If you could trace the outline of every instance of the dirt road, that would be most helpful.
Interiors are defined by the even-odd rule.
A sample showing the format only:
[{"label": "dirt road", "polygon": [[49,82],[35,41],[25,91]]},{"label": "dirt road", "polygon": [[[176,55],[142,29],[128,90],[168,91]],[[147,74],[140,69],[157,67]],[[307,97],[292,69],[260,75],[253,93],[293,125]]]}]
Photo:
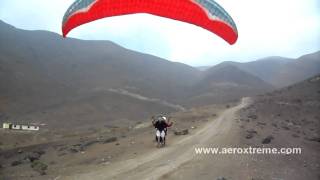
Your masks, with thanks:
[{"label": "dirt road", "polygon": [[118,162],[113,163],[105,167],[93,170],[88,173],[74,175],[63,177],[59,177],[55,180],[61,179],[88,180],[92,179],[96,180],[115,179],[128,179],[129,176],[131,180],[154,179],[159,179],[166,178],[169,174],[178,170],[180,166],[193,160],[197,156],[194,149],[196,147],[207,147],[209,141],[213,142],[217,145],[224,140],[226,134],[232,134],[231,129],[235,114],[240,109],[250,104],[250,98],[243,98],[242,102],[238,105],[224,111],[219,117],[212,121],[209,121],[207,125],[190,135],[170,143],[170,145],[164,148],[156,149],[148,154]]}]

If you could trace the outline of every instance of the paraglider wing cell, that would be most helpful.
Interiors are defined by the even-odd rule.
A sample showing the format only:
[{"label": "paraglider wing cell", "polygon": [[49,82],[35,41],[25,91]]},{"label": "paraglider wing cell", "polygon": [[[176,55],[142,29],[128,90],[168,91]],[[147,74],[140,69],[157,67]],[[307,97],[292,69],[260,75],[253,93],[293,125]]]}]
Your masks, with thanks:
[{"label": "paraglider wing cell", "polygon": [[116,16],[139,13],[145,13],[168,18],[192,24],[199,26],[216,34],[230,44],[234,44],[237,40],[238,36],[236,25],[228,13],[218,4],[212,0],[76,0],[68,9],[64,16],[62,26],[62,30],[64,38],[73,29],[83,24],[103,18],[108,17]]}]

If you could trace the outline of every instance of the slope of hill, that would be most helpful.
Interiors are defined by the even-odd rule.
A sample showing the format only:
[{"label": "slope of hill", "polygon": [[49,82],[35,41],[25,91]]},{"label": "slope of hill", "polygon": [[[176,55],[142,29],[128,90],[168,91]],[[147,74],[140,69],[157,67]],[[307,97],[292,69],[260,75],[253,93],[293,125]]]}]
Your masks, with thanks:
[{"label": "slope of hill", "polygon": [[[320,145],[319,147],[320,137],[319,131],[320,127],[320,75],[316,76],[304,81],[282,89],[256,97],[253,104],[241,112],[241,116],[238,120],[242,131],[242,143],[252,146],[256,146],[263,145],[267,147],[282,148],[301,148],[301,154],[293,154],[285,156],[277,156],[277,158],[269,158],[265,156],[257,156],[257,160],[252,162],[247,166],[253,169],[267,168],[269,172],[277,172],[277,177],[288,177],[288,179],[317,179],[319,176]],[[294,175],[282,173],[289,169],[300,172]],[[269,176],[266,174],[262,173],[261,176]]]},{"label": "slope of hill", "polygon": [[[134,106],[143,107],[130,115],[135,118],[140,114],[139,118],[145,118],[156,112],[169,112],[177,110],[165,103],[158,103],[158,101],[146,101],[137,99],[130,103],[134,97],[110,91],[112,89],[124,90],[150,98],[159,99],[173,103],[185,97],[184,90],[193,84],[199,76],[199,71],[189,66],[179,63],[173,63],[163,59],[148,55],[131,51],[107,41],[85,41],[73,39],[63,39],[60,35],[43,31],[28,31],[17,29],[0,21],[0,111],[3,115],[1,121],[9,117],[10,121],[25,121],[27,114],[32,119],[38,119],[35,121],[47,121],[55,116],[51,115],[60,107],[59,114],[72,114],[70,109],[66,106],[72,104],[80,112],[90,111],[96,106],[100,106],[100,121],[106,121],[110,116],[103,115],[113,113],[108,110],[114,106],[123,110],[111,115],[116,118],[116,114],[123,113]],[[86,116],[71,116],[61,116],[54,121],[68,118],[70,122],[75,121],[83,121]],[[78,100],[86,98],[91,106],[85,106],[86,102]],[[105,99],[109,105],[99,103],[99,99]],[[99,95],[95,101],[88,98]],[[120,98],[127,99],[121,102]],[[156,111],[147,111],[151,108]],[[38,114],[42,114],[40,120]]]},{"label": "slope of hill", "polygon": [[219,103],[223,102],[238,101],[239,97],[250,96],[270,91],[274,88],[271,85],[256,77],[246,72],[241,70],[235,66],[231,65],[222,65],[220,66],[215,66],[211,68],[204,72],[203,77],[193,88],[192,97],[189,102],[196,105],[207,104],[213,104],[219,102]]},{"label": "slope of hill", "polygon": [[228,62],[224,62],[216,66],[225,66],[232,65],[237,67],[242,70],[250,73],[254,75],[267,82],[275,87],[279,88],[291,85],[298,82],[302,81],[315,75],[320,73],[320,51],[314,53],[303,56],[297,59],[292,59],[280,57],[270,57],[250,62],[246,63]]},{"label": "slope of hill", "polygon": [[[157,57],[128,50],[108,41],[86,41],[69,38],[64,40],[59,34],[43,31],[29,31],[18,29],[0,21],[0,111],[1,115],[0,121],[23,121],[54,124],[67,119],[71,127],[75,124],[85,124],[89,122],[103,122],[116,119],[117,117],[127,119],[138,119],[145,118],[157,112],[165,113],[185,109],[181,106],[188,107],[235,101],[244,96],[262,93],[273,89],[269,81],[261,78],[259,74],[247,73],[245,69],[240,67],[236,64],[228,65],[219,65],[204,72],[192,67],[179,63],[174,63]],[[138,107],[133,111],[125,111],[133,107]],[[271,66],[269,72],[275,66]]]},{"label": "slope of hill", "polygon": [[[0,111],[2,115],[0,121],[24,121],[49,124],[50,127],[59,126],[59,122],[68,119],[69,126],[80,125],[85,125],[89,122],[102,123],[117,119],[137,119],[146,118],[155,113],[162,112],[170,112],[185,109],[180,105],[187,106],[211,104],[210,98],[200,103],[198,96],[202,97],[209,93],[216,97],[220,96],[225,97],[230,95],[224,95],[224,91],[204,87],[211,83],[213,76],[203,77],[208,75],[194,68],[180,63],[174,63],[157,57],[128,50],[108,41],[86,41],[68,38],[64,40],[59,34],[43,31],[31,31],[21,30],[0,21],[0,83],[4,84],[0,88]],[[248,93],[244,87],[233,87],[233,101]],[[197,90],[199,82],[203,87],[201,91]],[[224,72],[216,72],[217,77]],[[264,86],[256,82],[254,86]],[[241,84],[238,78],[236,83]]]}]

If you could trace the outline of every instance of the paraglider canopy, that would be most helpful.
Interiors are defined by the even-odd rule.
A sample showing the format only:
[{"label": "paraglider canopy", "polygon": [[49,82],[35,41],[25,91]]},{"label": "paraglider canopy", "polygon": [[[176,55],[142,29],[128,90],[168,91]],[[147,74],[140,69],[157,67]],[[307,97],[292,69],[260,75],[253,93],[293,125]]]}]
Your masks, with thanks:
[{"label": "paraglider canopy", "polygon": [[62,28],[63,37],[66,37],[71,30],[83,24],[103,18],[108,17],[139,13],[146,13],[176,20],[196,25],[208,30],[214,33],[232,45],[237,41],[238,33],[236,25],[230,15],[217,3],[213,0],[76,0],[68,9],[65,14],[63,19]]}]

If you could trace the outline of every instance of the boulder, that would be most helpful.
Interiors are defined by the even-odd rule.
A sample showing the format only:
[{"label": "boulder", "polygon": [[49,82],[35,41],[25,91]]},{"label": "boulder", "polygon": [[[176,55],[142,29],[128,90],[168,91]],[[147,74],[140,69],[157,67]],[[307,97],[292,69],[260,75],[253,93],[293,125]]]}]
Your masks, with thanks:
[{"label": "boulder", "polygon": [[17,161],[13,161],[11,164],[11,166],[17,166],[23,163],[22,162],[21,160],[15,160]]},{"label": "boulder", "polygon": [[185,129],[180,131],[176,130],[175,129],[174,134],[177,135],[185,135],[189,134],[189,130],[187,129]]},{"label": "boulder", "polygon": [[103,140],[102,144],[103,143],[104,144],[113,142],[117,141],[117,137],[113,137]]},{"label": "boulder", "polygon": [[70,154],[71,153],[76,153],[80,152],[79,148],[73,148],[75,147],[69,149]]},{"label": "boulder", "polygon": [[258,116],[254,114],[250,114],[249,116],[248,114],[248,118],[253,119],[257,119],[258,117]]},{"label": "boulder", "polygon": [[228,180],[224,177],[218,177],[217,180]]},{"label": "boulder", "polygon": [[41,156],[40,154],[32,152],[32,153],[29,154],[24,158],[27,159],[31,162],[36,161],[34,160],[39,160]]},{"label": "boulder", "polygon": [[320,142],[320,137],[312,137],[310,138],[305,138],[309,141]]},{"label": "boulder", "polygon": [[270,135],[268,136],[262,140],[262,144],[267,144],[271,143],[271,142],[274,138],[274,137]]},{"label": "boulder", "polygon": [[38,154],[41,156],[45,154],[46,152],[43,150],[37,150],[35,151],[32,152]]}]

